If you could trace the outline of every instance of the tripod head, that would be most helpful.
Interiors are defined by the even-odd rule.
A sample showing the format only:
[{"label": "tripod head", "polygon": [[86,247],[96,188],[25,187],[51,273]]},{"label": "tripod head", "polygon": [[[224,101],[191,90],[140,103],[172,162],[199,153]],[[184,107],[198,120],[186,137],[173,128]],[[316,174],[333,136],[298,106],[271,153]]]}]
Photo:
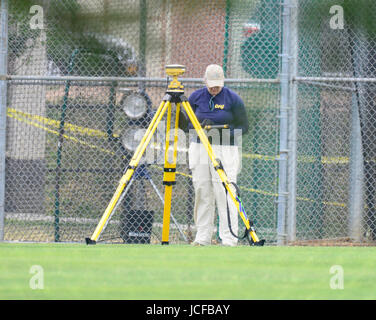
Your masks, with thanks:
[{"label": "tripod head", "polygon": [[184,74],[185,70],[185,66],[176,64],[171,64],[173,65],[166,65],[165,68],[166,73],[168,76],[172,76],[173,78],[172,80],[168,86],[168,91],[166,92],[174,93],[178,92],[179,93],[183,93],[184,91],[184,86],[178,80],[178,76]]}]

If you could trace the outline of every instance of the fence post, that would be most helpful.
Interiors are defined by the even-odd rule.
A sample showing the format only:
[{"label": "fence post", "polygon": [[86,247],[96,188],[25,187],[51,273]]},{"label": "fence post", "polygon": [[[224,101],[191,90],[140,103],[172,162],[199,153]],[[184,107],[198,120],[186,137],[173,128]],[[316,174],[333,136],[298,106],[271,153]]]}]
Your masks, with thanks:
[{"label": "fence post", "polygon": [[[146,61],[147,27],[147,4],[146,0],[140,0],[139,4],[140,8],[140,13],[139,36],[139,48],[140,64],[139,66],[140,70],[138,70],[139,74],[137,75],[140,77],[146,77]],[[141,82],[139,82],[139,90],[144,92],[145,88],[145,83]]]},{"label": "fence post", "polygon": [[5,211],[5,164],[6,142],[6,120],[7,86],[7,81],[5,76],[7,75],[7,67],[8,45],[8,0],[1,0],[1,15],[0,20],[1,28],[0,51],[0,241],[4,241],[4,233]]},{"label": "fence post", "polygon": [[352,239],[356,241],[361,241],[361,228],[363,208],[363,155],[361,133],[358,100],[355,93],[353,93],[352,100],[351,124],[350,163],[350,175],[349,206],[349,234]]},{"label": "fence post", "polygon": [[288,160],[288,193],[289,191],[287,214],[287,241],[296,241],[296,187],[297,147],[297,90],[298,83],[294,80],[297,75],[298,63],[298,0],[291,0],[291,12],[290,23],[291,27],[290,32],[290,55],[291,59],[290,72],[290,102],[289,125],[289,148],[290,152]]},{"label": "fence post", "polygon": [[[349,200],[348,204],[349,208],[349,223],[348,227],[349,231],[349,235],[352,240],[361,241],[362,233],[362,221],[364,209],[364,192],[363,188],[364,184],[364,163],[362,142],[360,110],[361,96],[360,97],[361,85],[355,80],[353,87],[351,117],[350,157],[350,169],[349,192]],[[363,34],[360,41],[355,38],[350,38],[349,30],[347,30],[349,37],[349,42],[355,44],[351,50],[352,57],[351,60],[353,67],[353,76],[355,77],[362,76],[361,67],[362,63],[365,59],[362,53],[362,49],[361,42],[365,40]]]},{"label": "fence post", "polygon": [[280,82],[281,80],[281,95],[279,119],[280,126],[279,137],[279,152],[278,159],[279,163],[278,170],[278,189],[277,212],[277,245],[285,245],[287,236],[286,233],[286,212],[288,196],[287,183],[287,171],[288,165],[287,161],[289,152],[288,147],[288,121],[289,99],[289,62],[290,58],[289,54],[290,36],[290,0],[284,0],[282,6],[282,42],[281,65]]}]

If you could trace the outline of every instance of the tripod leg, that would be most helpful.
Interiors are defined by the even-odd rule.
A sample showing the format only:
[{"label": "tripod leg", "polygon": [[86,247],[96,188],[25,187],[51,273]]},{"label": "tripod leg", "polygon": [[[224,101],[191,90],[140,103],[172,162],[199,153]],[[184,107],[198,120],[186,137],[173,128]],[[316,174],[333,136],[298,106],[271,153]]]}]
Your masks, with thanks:
[{"label": "tripod leg", "polygon": [[240,203],[236,200],[236,196],[233,189],[233,186],[229,183],[228,178],[221,164],[216,158],[210,143],[198,120],[189,103],[186,98],[181,102],[191,122],[207,152],[210,159],[224,186],[228,192],[232,201],[235,203],[238,212],[242,219],[242,220],[254,243],[261,243],[253,228],[250,221],[244,214],[240,209]]},{"label": "tripod leg", "polygon": [[169,106],[167,121],[166,130],[165,153],[164,173],[163,182],[165,186],[164,211],[163,218],[162,240],[162,244],[169,244],[169,233],[171,210],[172,190],[172,186],[176,184],[175,176],[176,172],[177,147],[178,137],[178,128],[180,108],[180,102],[176,104],[176,114],[174,132],[173,155],[172,159],[169,159],[169,146],[171,122],[171,107]]},{"label": "tripod leg", "polygon": [[164,114],[166,110],[171,104],[169,100],[163,100],[159,107],[150,124],[147,130],[135,152],[126,171],[120,180],[117,188],[112,198],[95,230],[90,239],[86,239],[86,244],[93,244],[97,241],[114,209],[125,187],[131,179],[142,156],[156,129]]},{"label": "tripod leg", "polygon": [[[135,166],[137,166],[146,148],[155,132],[155,131],[159,124],[163,116],[167,109],[171,104],[169,100],[163,100],[152,120],[146,132],[143,137],[134,154],[130,161],[129,165],[130,167]],[[169,98],[168,96],[167,99]]]},{"label": "tripod leg", "polygon": [[[116,211],[119,205],[123,200],[125,196],[128,192],[128,191],[132,184],[134,180],[135,179],[131,179],[128,183],[125,189],[122,193],[114,208],[106,221],[102,229],[101,233],[103,233],[104,232],[106,228],[108,223],[110,220],[112,216]],[[98,241],[100,235],[99,235],[97,239]]]}]

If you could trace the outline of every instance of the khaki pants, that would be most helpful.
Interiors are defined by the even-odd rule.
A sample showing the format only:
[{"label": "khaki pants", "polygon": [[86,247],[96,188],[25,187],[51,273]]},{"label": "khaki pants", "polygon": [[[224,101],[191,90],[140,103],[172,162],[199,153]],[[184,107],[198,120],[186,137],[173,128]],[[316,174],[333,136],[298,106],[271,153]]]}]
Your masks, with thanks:
[{"label": "khaki pants", "polygon": [[[225,189],[219,177],[210,160],[204,147],[201,143],[191,142],[189,149],[189,166],[192,171],[193,183],[195,194],[194,217],[197,230],[195,241],[204,245],[210,245],[214,228],[215,204],[217,205],[219,220],[219,235],[223,244],[233,246],[237,244],[238,239],[233,236],[229,230]],[[236,183],[237,177],[240,167],[240,158],[237,146],[223,145],[212,145],[215,156],[220,159],[230,182]],[[236,207],[228,194],[228,203],[231,221],[231,228],[234,234],[238,236],[238,215]]]}]

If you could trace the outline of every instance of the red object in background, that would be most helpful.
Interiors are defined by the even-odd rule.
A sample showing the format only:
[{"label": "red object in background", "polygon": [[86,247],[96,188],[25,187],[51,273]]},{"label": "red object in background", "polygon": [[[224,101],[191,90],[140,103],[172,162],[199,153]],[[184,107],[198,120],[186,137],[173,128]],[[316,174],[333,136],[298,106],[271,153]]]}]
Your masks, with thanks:
[{"label": "red object in background", "polygon": [[260,24],[256,23],[245,23],[243,26],[243,33],[244,37],[248,37],[255,33],[259,32],[260,30]]}]

